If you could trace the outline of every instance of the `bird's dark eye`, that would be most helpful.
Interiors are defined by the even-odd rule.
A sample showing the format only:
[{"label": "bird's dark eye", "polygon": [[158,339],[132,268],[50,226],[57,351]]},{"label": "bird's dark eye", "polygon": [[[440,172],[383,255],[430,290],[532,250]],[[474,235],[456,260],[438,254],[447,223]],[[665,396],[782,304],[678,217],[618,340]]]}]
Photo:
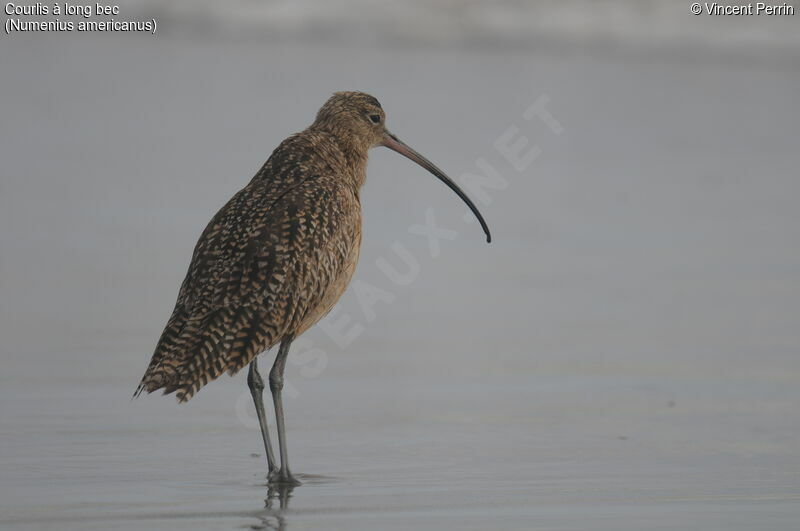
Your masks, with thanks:
[{"label": "bird's dark eye", "polygon": [[369,114],[369,118],[374,124],[380,123],[381,119],[380,115],[378,114],[371,114],[370,116]]}]

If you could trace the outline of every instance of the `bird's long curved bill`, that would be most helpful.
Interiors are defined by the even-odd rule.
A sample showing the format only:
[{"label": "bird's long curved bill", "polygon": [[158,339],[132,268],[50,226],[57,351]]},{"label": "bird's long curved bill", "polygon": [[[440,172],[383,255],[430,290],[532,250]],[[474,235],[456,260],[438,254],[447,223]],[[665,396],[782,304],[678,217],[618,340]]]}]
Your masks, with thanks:
[{"label": "bird's long curved bill", "polygon": [[382,145],[395,151],[415,162],[427,170],[444,183],[460,197],[467,205],[476,217],[486,235],[487,242],[491,242],[491,235],[487,224],[475,205],[456,183],[430,161],[400,140],[394,135],[387,131],[384,134]]}]

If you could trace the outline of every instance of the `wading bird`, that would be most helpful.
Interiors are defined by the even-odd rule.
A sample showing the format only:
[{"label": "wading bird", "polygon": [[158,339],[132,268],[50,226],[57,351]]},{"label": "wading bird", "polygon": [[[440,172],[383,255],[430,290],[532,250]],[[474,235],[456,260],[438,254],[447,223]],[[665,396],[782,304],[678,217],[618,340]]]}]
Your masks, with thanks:
[{"label": "wading bird", "polygon": [[[351,280],[359,255],[362,222],[359,192],[365,180],[368,150],[383,145],[418,163],[451,188],[472,209],[490,242],[489,228],[474,204],[455,183],[436,166],[385,129],[385,113],[376,98],[361,92],[337,92],[323,105],[311,127],[282,141],[251,181],[214,216],[198,240],[174,308],[135,395],[164,388],[164,394],[175,392],[179,402],[187,402],[200,388],[226,371],[232,375],[249,363],[248,385],[253,397],[267,457],[270,483],[298,484],[289,469],[281,392],[286,361],[292,341],[326,315],[340,298]],[[264,384],[257,367],[257,355],[281,343],[268,379],[275,410],[280,456],[279,468],[272,450],[262,398]]]}]

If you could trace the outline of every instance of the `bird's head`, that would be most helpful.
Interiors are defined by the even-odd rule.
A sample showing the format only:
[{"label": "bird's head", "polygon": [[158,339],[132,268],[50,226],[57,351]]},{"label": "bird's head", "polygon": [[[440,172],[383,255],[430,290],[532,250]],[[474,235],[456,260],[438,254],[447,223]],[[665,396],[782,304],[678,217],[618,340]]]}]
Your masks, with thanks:
[{"label": "bird's head", "polygon": [[453,190],[468,206],[476,216],[487,237],[487,242],[492,241],[488,226],[475,205],[463,191],[443,172],[431,162],[400,140],[386,129],[385,123],[386,119],[384,111],[376,98],[368,94],[360,92],[337,92],[327,100],[318,112],[313,127],[324,129],[347,139],[353,147],[365,154],[372,147],[385,146],[403,155],[426,169]]},{"label": "bird's head", "polygon": [[385,114],[378,100],[372,96],[361,92],[338,92],[333,94],[319,110],[314,123],[315,126],[329,130],[338,136],[349,141],[355,148],[364,151],[381,143],[385,129]]}]

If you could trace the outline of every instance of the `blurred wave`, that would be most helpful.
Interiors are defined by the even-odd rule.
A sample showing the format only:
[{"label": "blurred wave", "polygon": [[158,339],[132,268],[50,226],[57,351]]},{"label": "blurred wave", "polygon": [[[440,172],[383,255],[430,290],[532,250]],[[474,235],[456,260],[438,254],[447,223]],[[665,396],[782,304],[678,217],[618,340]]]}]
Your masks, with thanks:
[{"label": "blurred wave", "polygon": [[800,50],[800,34],[795,16],[714,16],[689,14],[689,1],[627,0],[415,0],[399,1],[353,0],[235,0],[224,2],[209,0],[175,0],[169,3],[158,0],[140,0],[123,6],[127,14],[139,13],[159,20],[161,32],[188,31],[247,38],[260,37],[284,40],[301,39],[305,41],[402,46],[528,46],[545,43],[585,45],[600,44],[635,48],[639,46],[723,50],[749,52],[795,52]]}]

